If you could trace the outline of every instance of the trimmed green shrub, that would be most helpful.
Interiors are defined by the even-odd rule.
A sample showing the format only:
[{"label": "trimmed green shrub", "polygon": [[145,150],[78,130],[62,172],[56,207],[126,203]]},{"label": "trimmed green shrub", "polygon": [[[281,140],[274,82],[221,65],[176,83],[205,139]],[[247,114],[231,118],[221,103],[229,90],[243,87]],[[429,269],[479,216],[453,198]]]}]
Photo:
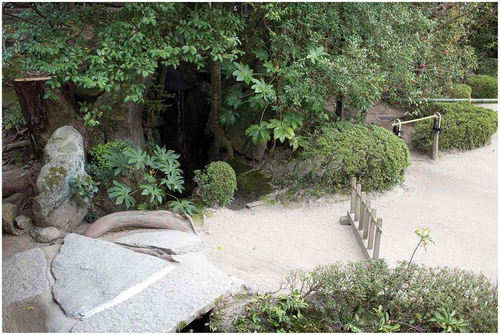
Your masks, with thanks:
[{"label": "trimmed green shrub", "polygon": [[367,124],[353,124],[349,122],[339,122],[323,127],[322,133],[318,135],[317,140],[305,149],[302,155],[302,160],[298,165],[297,171],[303,171],[302,173],[290,174],[289,183],[304,187],[311,187],[331,192],[335,192],[349,185],[352,177],[356,177],[360,182],[365,190],[387,189],[404,180],[405,169],[409,166],[409,151],[404,141],[396,136],[391,132],[381,127]]},{"label": "trimmed green shrub", "polygon": [[233,324],[237,331],[252,332],[274,332],[283,330],[289,332],[314,331],[339,332],[439,332],[444,330],[478,332],[497,332],[498,312],[498,301],[497,286],[483,275],[456,268],[435,268],[402,262],[395,268],[389,268],[383,259],[319,266],[310,272],[298,271],[292,273],[287,281],[291,293],[282,297],[257,296],[245,306]]},{"label": "trimmed green shrub", "polygon": [[472,86],[472,95],[471,93],[472,98],[498,98],[498,79],[496,78],[484,75],[472,75],[467,78],[467,85]]},{"label": "trimmed green shrub", "polygon": [[204,171],[196,170],[194,180],[199,186],[202,199],[208,206],[216,206],[218,205],[223,206],[229,204],[232,200],[237,186],[236,175],[233,169],[228,163],[219,161],[217,162],[213,162],[206,166]]},{"label": "trimmed green shrub", "polygon": [[470,99],[471,97],[472,88],[470,86],[463,84],[457,84],[455,83],[444,89],[443,92],[444,97],[448,98],[459,99]]},{"label": "trimmed green shrub", "polygon": [[[491,140],[491,136],[498,130],[498,116],[495,111],[467,103],[433,103],[430,108],[430,114],[437,112],[442,113],[441,128],[439,139],[439,150],[444,151],[454,149],[469,150],[483,146]],[[416,126],[412,141],[414,146],[418,149],[425,151],[431,150],[432,146],[433,132],[433,119],[419,121]]]}]

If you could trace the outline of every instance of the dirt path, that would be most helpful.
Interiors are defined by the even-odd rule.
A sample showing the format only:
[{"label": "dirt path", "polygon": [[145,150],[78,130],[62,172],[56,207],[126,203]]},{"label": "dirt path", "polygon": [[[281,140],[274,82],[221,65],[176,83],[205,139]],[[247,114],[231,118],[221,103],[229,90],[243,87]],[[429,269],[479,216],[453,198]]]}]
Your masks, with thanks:
[{"label": "dirt path", "polygon": [[[414,261],[434,266],[454,266],[483,273],[495,281],[498,271],[498,221],[497,164],[498,132],[489,145],[469,152],[442,154],[438,162],[432,161],[426,156],[413,152],[405,181],[389,192],[368,194],[383,221],[384,232],[382,237],[381,254],[390,264],[409,259],[419,239],[414,232],[417,227],[429,227],[436,244],[417,252]],[[338,225],[339,218],[347,211],[348,202],[320,199],[311,204],[298,204],[291,208],[284,208],[279,205],[260,207],[235,211],[225,208],[217,210],[212,217],[207,218],[201,236],[205,244],[205,253],[216,266],[230,274],[237,276],[259,291],[276,290],[281,279],[294,269],[310,269],[317,265],[341,261],[355,261],[363,258],[350,227]]]}]

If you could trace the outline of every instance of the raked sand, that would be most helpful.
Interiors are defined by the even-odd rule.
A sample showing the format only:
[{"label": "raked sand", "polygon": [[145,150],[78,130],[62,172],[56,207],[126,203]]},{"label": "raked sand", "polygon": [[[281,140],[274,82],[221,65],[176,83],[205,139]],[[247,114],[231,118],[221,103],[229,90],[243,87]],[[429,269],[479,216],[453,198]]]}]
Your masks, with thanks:
[{"label": "raked sand", "polygon": [[[483,273],[493,280],[497,280],[498,262],[498,166],[497,162],[498,134],[495,134],[490,145],[467,152],[441,154],[439,161],[434,162],[427,156],[412,152],[411,165],[408,169],[405,182],[386,192],[368,193],[369,198],[383,220],[383,231],[380,254],[391,264],[395,264],[400,260],[408,260],[419,240],[414,232],[417,227],[429,227],[436,245],[429,245],[426,253],[423,248],[417,251],[414,261],[433,266],[452,266]],[[317,265],[341,261],[352,261],[364,259],[350,226],[339,225],[339,217],[346,214],[349,204],[348,199],[334,202],[330,199],[323,198],[313,202],[294,204],[292,209],[280,205],[264,206],[234,211],[226,208],[216,210],[213,216],[206,219],[200,234],[205,244],[204,252],[216,266],[230,274],[237,276],[259,292],[278,290],[280,281],[293,269],[311,269]]]}]

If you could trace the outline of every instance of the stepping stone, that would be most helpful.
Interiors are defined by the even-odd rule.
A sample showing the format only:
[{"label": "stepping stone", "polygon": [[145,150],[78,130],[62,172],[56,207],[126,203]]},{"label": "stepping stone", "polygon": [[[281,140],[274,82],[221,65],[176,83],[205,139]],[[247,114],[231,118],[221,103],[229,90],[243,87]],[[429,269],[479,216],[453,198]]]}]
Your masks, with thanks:
[{"label": "stepping stone", "polygon": [[52,271],[55,281],[53,288],[54,298],[61,306],[67,316],[81,319],[100,312],[132,297],[160,279],[176,267],[170,263],[158,258],[138,253],[119,246],[115,244],[75,234],[68,234],[65,238],[59,254],[55,258],[52,265]]},{"label": "stepping stone", "polygon": [[185,253],[202,251],[202,242],[201,238],[193,234],[174,230],[166,230],[168,231],[147,232],[130,235],[116,241],[117,243],[135,247],[148,248],[156,248],[165,250],[168,254],[175,255],[185,254]]},{"label": "stepping stone", "polygon": [[165,277],[130,299],[83,320],[73,328],[71,332],[116,333],[138,333],[153,332],[157,333],[174,332],[183,328],[200,315],[209,311],[219,299],[227,293],[233,291],[238,281],[214,267],[202,253],[191,253],[173,257],[181,263],[173,271],[169,272]]},{"label": "stepping stone", "polygon": [[25,300],[40,295],[44,292],[49,289],[49,282],[46,276],[47,260],[44,254],[40,248],[35,248],[29,250],[17,253],[12,256],[3,262],[2,267],[2,296],[3,308],[12,303]]}]

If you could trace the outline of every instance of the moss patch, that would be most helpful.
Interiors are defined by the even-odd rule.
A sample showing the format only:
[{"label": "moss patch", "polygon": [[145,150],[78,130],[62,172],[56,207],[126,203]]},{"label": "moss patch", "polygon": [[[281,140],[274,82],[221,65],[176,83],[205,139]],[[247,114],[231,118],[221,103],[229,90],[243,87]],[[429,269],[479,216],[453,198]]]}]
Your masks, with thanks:
[{"label": "moss patch", "polygon": [[253,172],[237,177],[238,190],[246,196],[253,198],[259,197],[267,194],[272,192],[272,188],[270,185],[271,178],[262,171],[253,171]]},{"label": "moss patch", "polygon": [[44,179],[45,184],[50,191],[55,191],[57,185],[58,185],[65,179],[67,175],[67,171],[64,167],[60,166],[61,167],[52,167],[49,169],[49,173],[47,175]]}]

